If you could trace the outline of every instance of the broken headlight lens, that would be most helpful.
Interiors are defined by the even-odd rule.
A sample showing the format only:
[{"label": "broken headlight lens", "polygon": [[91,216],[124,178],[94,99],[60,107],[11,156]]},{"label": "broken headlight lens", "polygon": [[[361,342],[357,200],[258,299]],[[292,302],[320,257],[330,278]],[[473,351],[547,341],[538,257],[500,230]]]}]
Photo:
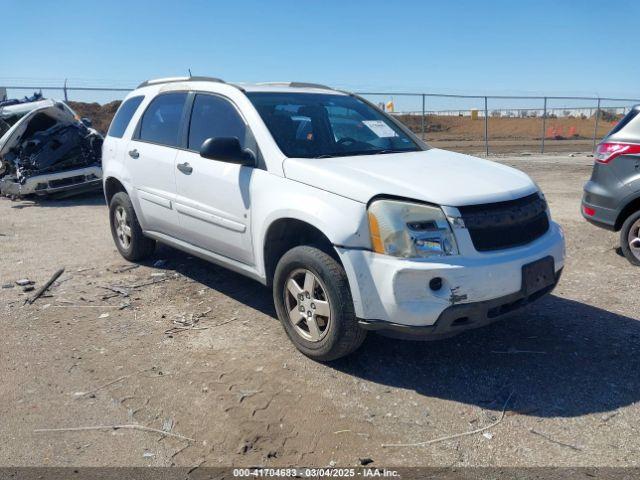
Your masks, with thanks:
[{"label": "broken headlight lens", "polygon": [[454,255],[458,254],[458,250],[454,235],[447,219],[441,208],[423,204],[393,200],[376,200],[369,206],[368,214],[372,245],[375,252],[406,258],[418,258]]}]

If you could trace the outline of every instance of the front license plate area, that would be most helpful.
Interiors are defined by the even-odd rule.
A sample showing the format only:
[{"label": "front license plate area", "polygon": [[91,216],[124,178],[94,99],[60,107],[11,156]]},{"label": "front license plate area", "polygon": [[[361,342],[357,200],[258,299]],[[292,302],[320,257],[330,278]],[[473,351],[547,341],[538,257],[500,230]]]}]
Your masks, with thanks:
[{"label": "front license plate area", "polygon": [[522,267],[522,293],[527,296],[532,294],[551,285],[555,282],[555,274],[554,261],[553,257],[549,256],[528,264],[527,264]]}]

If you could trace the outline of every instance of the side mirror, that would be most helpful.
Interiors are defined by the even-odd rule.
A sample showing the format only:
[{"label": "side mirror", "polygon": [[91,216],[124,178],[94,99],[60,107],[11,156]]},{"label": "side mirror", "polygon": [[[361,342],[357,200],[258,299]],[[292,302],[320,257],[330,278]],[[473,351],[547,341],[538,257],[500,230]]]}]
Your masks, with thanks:
[{"label": "side mirror", "polygon": [[88,128],[90,128],[92,125],[92,120],[86,117],[82,117],[84,118],[81,118],[81,122]]},{"label": "side mirror", "polygon": [[204,158],[242,165],[249,166],[255,166],[256,159],[254,154],[251,150],[242,148],[238,137],[216,137],[206,139],[203,143],[200,150],[200,155]]}]

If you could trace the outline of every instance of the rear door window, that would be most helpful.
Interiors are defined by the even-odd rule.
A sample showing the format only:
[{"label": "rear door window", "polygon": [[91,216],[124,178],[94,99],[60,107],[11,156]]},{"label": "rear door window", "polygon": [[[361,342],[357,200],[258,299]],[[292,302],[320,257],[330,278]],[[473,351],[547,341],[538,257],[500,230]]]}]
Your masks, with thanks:
[{"label": "rear door window", "polygon": [[187,96],[187,92],[178,92],[174,93],[161,94],[150,103],[141,120],[138,138],[144,141],[173,147],[178,145],[179,139],[179,134],[183,111]]},{"label": "rear door window", "polygon": [[127,127],[133,115],[144,98],[143,96],[137,96],[128,99],[120,106],[112,121],[107,134],[109,137],[122,138]]}]

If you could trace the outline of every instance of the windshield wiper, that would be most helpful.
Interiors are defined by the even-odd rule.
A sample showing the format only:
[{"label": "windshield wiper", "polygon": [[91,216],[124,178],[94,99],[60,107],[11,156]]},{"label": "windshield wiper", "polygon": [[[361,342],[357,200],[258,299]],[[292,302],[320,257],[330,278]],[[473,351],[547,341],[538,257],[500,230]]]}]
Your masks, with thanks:
[{"label": "windshield wiper", "polygon": [[313,157],[317,159],[330,158],[351,156],[370,155],[387,154],[396,153],[413,152],[419,150],[407,149],[385,149],[381,150],[368,150],[360,151],[344,152],[332,154],[323,154]]},{"label": "windshield wiper", "polygon": [[398,153],[413,152],[418,150],[408,149],[383,149],[385,150],[380,150],[372,153],[376,154],[385,154]]}]

